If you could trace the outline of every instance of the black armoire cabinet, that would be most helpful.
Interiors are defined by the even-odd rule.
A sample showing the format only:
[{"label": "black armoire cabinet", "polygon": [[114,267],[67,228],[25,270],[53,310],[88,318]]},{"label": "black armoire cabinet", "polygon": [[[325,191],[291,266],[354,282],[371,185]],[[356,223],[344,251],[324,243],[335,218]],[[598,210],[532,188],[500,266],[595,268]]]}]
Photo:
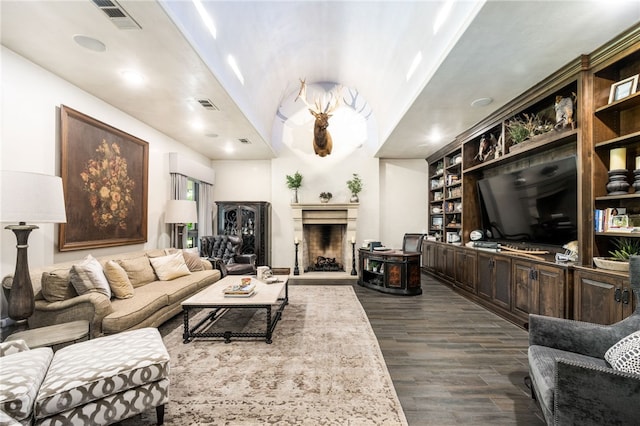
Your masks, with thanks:
[{"label": "black armoire cabinet", "polygon": [[271,266],[271,206],[269,202],[261,201],[216,201],[217,207],[217,231],[219,235],[235,235],[242,236],[243,240],[242,249],[242,254],[256,254],[256,266]]}]

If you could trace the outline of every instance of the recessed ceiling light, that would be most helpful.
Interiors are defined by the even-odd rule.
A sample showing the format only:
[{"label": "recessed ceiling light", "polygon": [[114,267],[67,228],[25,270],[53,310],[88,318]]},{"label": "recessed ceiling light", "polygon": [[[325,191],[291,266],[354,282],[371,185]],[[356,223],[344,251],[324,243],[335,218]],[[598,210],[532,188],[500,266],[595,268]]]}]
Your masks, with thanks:
[{"label": "recessed ceiling light", "polygon": [[219,135],[216,133],[206,133],[205,136],[208,137],[213,138],[217,138]]},{"label": "recessed ceiling light", "polygon": [[195,130],[201,130],[204,128],[204,124],[199,120],[193,120],[191,123],[191,127]]},{"label": "recessed ceiling light", "polygon": [[479,98],[471,102],[471,106],[474,107],[480,107],[488,105],[492,103],[493,101],[493,99],[489,97],[482,97],[484,98]]},{"label": "recessed ceiling light", "polygon": [[73,36],[73,40],[82,47],[92,51],[98,52],[102,52],[106,51],[106,47],[104,43],[94,38],[78,34]]},{"label": "recessed ceiling light", "polygon": [[144,76],[140,73],[134,70],[122,70],[120,73],[127,83],[134,86],[139,86],[143,84],[145,80]]}]

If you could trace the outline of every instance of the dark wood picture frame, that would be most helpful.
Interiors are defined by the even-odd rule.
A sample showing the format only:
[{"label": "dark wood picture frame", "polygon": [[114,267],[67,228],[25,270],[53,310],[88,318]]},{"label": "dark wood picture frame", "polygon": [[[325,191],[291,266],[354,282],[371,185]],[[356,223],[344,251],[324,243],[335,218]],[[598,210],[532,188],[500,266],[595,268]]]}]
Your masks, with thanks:
[{"label": "dark wood picture frame", "polygon": [[64,188],[67,223],[60,226],[58,247],[60,251],[67,251],[145,243],[147,238],[148,167],[149,143],[61,104],[61,176]]}]

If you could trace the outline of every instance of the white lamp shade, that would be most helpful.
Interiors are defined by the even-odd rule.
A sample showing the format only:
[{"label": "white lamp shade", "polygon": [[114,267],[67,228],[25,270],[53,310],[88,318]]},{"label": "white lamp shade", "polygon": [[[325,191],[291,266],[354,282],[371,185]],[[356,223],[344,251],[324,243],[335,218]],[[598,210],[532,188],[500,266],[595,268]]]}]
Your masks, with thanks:
[{"label": "white lamp shade", "polygon": [[187,200],[169,200],[166,205],[165,218],[165,223],[197,223],[197,209],[195,201]]},{"label": "white lamp shade", "polygon": [[62,181],[60,177],[36,173],[2,170],[0,174],[0,222],[59,223],[66,223],[66,216],[64,196]]}]

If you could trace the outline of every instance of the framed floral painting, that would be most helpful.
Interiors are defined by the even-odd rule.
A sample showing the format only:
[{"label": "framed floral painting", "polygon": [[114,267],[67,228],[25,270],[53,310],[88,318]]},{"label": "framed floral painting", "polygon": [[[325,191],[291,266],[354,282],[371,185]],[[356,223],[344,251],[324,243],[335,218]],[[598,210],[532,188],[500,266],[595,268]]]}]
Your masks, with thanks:
[{"label": "framed floral painting", "polygon": [[145,243],[147,238],[148,157],[149,153],[148,143],[142,140],[68,107],[61,105],[61,176],[64,188],[67,223],[60,225],[59,240],[59,250],[64,251]]}]

